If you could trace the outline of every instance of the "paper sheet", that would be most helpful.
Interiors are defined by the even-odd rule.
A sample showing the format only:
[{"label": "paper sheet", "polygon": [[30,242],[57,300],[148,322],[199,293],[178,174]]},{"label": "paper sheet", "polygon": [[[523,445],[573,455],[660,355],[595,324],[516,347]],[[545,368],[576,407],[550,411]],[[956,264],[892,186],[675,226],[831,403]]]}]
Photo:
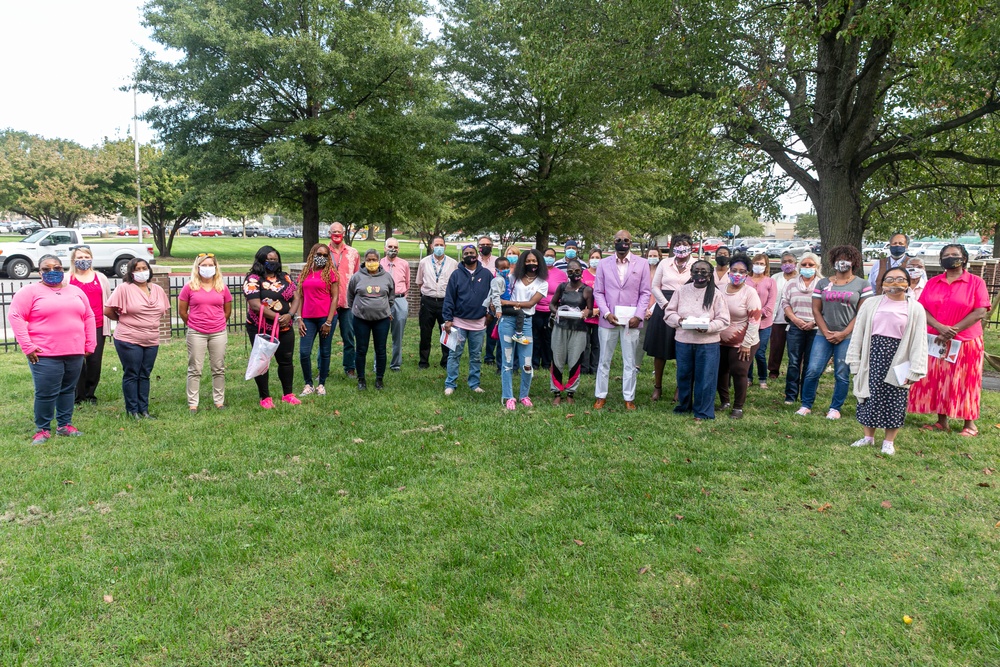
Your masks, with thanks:
[{"label": "paper sheet", "polygon": [[615,316],[620,326],[627,326],[630,319],[636,315],[636,307],[624,306],[615,306],[614,311]]},{"label": "paper sheet", "polygon": [[461,330],[453,328],[450,334],[442,328],[441,332],[440,343],[452,351],[456,350],[459,344],[464,340],[464,336]]},{"label": "paper sheet", "polygon": [[892,368],[894,372],[899,385],[902,386],[906,380],[910,370],[911,366],[910,362],[906,361]]},{"label": "paper sheet", "polygon": [[955,363],[961,346],[961,341],[952,340],[949,347],[946,352],[944,347],[935,342],[936,334],[928,334],[928,352],[929,356],[937,358],[942,358],[951,363]]}]

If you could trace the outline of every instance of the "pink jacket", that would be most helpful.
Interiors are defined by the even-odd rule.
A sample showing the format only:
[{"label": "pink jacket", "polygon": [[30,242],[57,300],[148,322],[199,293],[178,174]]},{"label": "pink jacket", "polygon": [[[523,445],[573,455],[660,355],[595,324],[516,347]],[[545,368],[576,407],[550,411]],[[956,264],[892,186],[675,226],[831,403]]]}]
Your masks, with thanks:
[{"label": "pink jacket", "polygon": [[33,353],[46,357],[90,354],[96,349],[96,328],[94,315],[84,291],[75,286],[67,284],[55,289],[48,287],[41,283],[34,283],[18,290],[12,299],[8,316],[16,341],[26,355]]},{"label": "pink jacket", "polygon": [[606,318],[608,313],[614,313],[615,306],[635,307],[637,317],[642,320],[648,307],[651,291],[651,281],[648,262],[641,257],[630,253],[628,257],[629,265],[625,273],[625,282],[620,281],[617,266],[617,253],[601,260],[596,273],[594,287],[594,298],[600,314],[599,326],[605,328],[613,328]]}]

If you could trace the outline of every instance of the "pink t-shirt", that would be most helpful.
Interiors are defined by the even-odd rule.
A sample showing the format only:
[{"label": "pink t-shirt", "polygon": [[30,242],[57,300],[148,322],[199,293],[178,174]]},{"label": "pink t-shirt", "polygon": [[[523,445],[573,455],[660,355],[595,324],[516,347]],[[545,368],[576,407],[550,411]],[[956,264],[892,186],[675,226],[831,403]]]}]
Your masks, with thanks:
[{"label": "pink t-shirt", "polygon": [[220,292],[213,289],[204,289],[192,290],[190,282],[183,287],[179,296],[179,301],[184,301],[189,303],[188,318],[188,327],[199,333],[206,334],[212,334],[219,333],[226,329],[227,321],[225,314],[225,304],[234,301],[230,290],[224,287]]},{"label": "pink t-shirt", "polygon": [[[589,269],[585,269],[582,274],[582,282],[587,286],[593,288],[596,279],[596,275],[592,273]],[[596,316],[584,319],[585,323],[590,324],[599,324],[598,316]]]},{"label": "pink t-shirt", "polygon": [[[918,300],[927,312],[944,325],[951,326],[957,324],[976,308],[990,308],[989,294],[985,283],[982,278],[965,271],[960,277],[949,285],[944,274],[933,277],[927,283]],[[983,337],[981,320],[956,335],[955,340],[964,341]],[[928,324],[928,333],[938,334],[936,330]]]},{"label": "pink t-shirt", "polygon": [[46,357],[89,354],[96,349],[96,338],[95,319],[86,295],[76,286],[67,284],[57,288],[50,288],[38,282],[18,289],[11,301],[8,318],[18,344],[26,355],[33,353]]},{"label": "pink t-shirt", "polygon": [[82,290],[87,298],[95,317],[96,326],[100,329],[103,325],[104,320],[103,307],[103,286],[95,272],[92,282],[86,283],[81,283],[74,275],[70,279],[70,284],[76,286]]},{"label": "pink t-shirt", "polygon": [[536,312],[550,312],[550,305],[551,299],[554,295],[558,285],[568,282],[568,277],[565,272],[560,269],[553,267],[548,267],[548,292],[539,302],[535,308]]},{"label": "pink t-shirt", "polygon": [[336,271],[331,271],[329,281],[324,279],[322,272],[313,270],[305,279],[301,279],[302,295],[303,301],[300,315],[304,318],[327,318],[330,314],[330,305],[333,287],[338,281],[338,277]]},{"label": "pink t-shirt", "polygon": [[122,283],[115,289],[106,305],[117,309],[119,314],[118,324],[115,329],[114,339],[144,347],[159,346],[159,324],[161,316],[170,310],[169,300],[162,288],[155,284],[149,283],[149,295],[138,285],[130,283]]},{"label": "pink t-shirt", "polygon": [[907,322],[907,303],[905,299],[901,301],[894,301],[886,297],[879,306],[873,318],[872,335],[878,335],[897,339],[901,339]]}]

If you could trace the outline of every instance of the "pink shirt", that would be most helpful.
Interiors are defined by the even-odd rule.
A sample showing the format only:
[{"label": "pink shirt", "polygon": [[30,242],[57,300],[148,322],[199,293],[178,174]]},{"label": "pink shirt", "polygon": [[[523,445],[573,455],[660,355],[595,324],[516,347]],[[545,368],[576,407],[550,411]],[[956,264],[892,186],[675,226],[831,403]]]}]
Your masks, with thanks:
[{"label": "pink shirt", "polygon": [[[305,279],[301,279],[302,299],[301,317],[310,319],[317,318],[330,318],[330,307],[333,285],[338,283],[337,271],[331,271],[329,281],[324,279],[322,271],[313,270]],[[338,304],[340,299],[338,294]]]},{"label": "pink shirt", "polygon": [[690,280],[690,267],[693,262],[689,260],[679,270],[674,259],[661,260],[652,279],[651,291],[656,303],[664,309],[669,301],[664,293],[675,291]]},{"label": "pink shirt", "polygon": [[77,286],[67,284],[58,288],[50,288],[40,283],[34,283],[18,289],[11,301],[8,317],[16,341],[26,355],[33,353],[46,357],[89,354],[96,349],[96,335],[95,318],[87,297]]},{"label": "pink shirt", "polygon": [[[584,285],[593,288],[596,278],[596,274],[591,273],[589,269],[585,269],[582,273],[582,281]],[[598,316],[594,316],[583,320],[588,324],[598,324]]]},{"label": "pink shirt", "polygon": [[161,316],[170,311],[169,301],[162,288],[152,283],[147,284],[150,291],[148,296],[143,289],[135,284],[123,282],[115,289],[105,306],[116,308],[120,316],[114,334],[114,339],[144,347],[159,346],[159,324]]},{"label": "pink shirt", "polygon": [[[341,285],[346,285],[350,279],[360,268],[360,256],[357,250],[345,244],[339,250],[331,243],[329,245],[331,256],[331,260],[337,270],[339,279]],[[341,289],[338,298],[338,308],[347,308],[347,289]]]},{"label": "pink shirt", "polygon": [[233,301],[232,295],[229,289],[224,287],[220,292],[212,288],[192,290],[190,282],[181,289],[178,299],[188,303],[188,327],[201,334],[212,334],[219,333],[225,330],[227,326],[227,319],[225,315],[225,304]]},{"label": "pink shirt", "polygon": [[766,276],[759,283],[752,280],[752,278],[748,278],[749,286],[754,287],[758,294],[762,308],[762,312],[760,328],[764,329],[772,326],[774,319],[778,293],[778,289],[777,284],[773,278]]},{"label": "pink shirt", "polygon": [[[705,291],[696,287],[692,284],[685,284],[675,292],[664,312],[664,319],[667,325],[676,329],[675,341],[683,343],[692,344],[701,344],[720,343],[720,332],[730,324],[729,309],[721,292],[716,291],[710,308],[706,310],[703,306]],[[707,333],[681,328],[680,320],[692,317],[703,318],[707,317],[710,321],[706,328]]]},{"label": "pink shirt", "polygon": [[897,302],[885,297],[873,317],[872,335],[878,335],[897,339],[901,339],[907,322],[907,303],[905,299]]},{"label": "pink shirt", "polygon": [[82,283],[74,276],[71,277],[69,283],[76,286],[82,290],[87,298],[95,317],[95,325],[99,328],[103,327],[104,319],[103,309],[104,303],[104,288],[97,274],[95,273],[92,281],[88,283]]},{"label": "pink shirt", "polygon": [[[756,291],[751,285],[745,285],[734,294],[728,294],[725,287],[721,291],[725,299],[730,313],[730,324],[721,334],[720,342],[723,346],[736,347],[751,347],[759,342],[759,332],[761,312],[761,306],[760,299]],[[739,334],[745,330],[745,335],[742,341],[738,340]]]},{"label": "pink shirt", "polygon": [[[392,260],[384,256],[380,261],[382,268],[393,278],[395,286],[395,294],[404,296],[408,293],[410,282],[410,267],[408,262],[398,257]],[[486,267],[492,269],[491,267]]]},{"label": "pink shirt", "polygon": [[[976,308],[990,308],[989,294],[984,279],[969,273],[966,269],[959,278],[949,285],[946,280],[946,274],[942,274],[928,280],[918,300],[927,312],[944,325],[951,326],[957,324]],[[982,322],[978,321],[956,335],[955,340],[964,341],[983,337]],[[928,324],[928,333],[937,334],[936,330]]]},{"label": "pink shirt", "polygon": [[548,286],[548,290],[536,306],[535,309],[538,312],[550,312],[550,305],[551,299],[559,285],[568,282],[568,277],[565,272],[554,267],[548,267],[548,276],[547,280]]}]

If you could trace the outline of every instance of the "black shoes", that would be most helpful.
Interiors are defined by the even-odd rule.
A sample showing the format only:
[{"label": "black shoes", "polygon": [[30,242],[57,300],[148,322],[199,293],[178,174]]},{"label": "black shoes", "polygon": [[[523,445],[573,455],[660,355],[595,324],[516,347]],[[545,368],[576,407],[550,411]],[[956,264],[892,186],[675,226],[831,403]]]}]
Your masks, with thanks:
[{"label": "black shoes", "polygon": [[359,391],[363,391],[367,389],[367,387],[366,380],[362,379],[360,379],[359,378],[357,387]]},{"label": "black shoes", "polygon": [[374,388],[380,391],[384,389],[383,381],[381,378],[377,378],[375,382]]}]

